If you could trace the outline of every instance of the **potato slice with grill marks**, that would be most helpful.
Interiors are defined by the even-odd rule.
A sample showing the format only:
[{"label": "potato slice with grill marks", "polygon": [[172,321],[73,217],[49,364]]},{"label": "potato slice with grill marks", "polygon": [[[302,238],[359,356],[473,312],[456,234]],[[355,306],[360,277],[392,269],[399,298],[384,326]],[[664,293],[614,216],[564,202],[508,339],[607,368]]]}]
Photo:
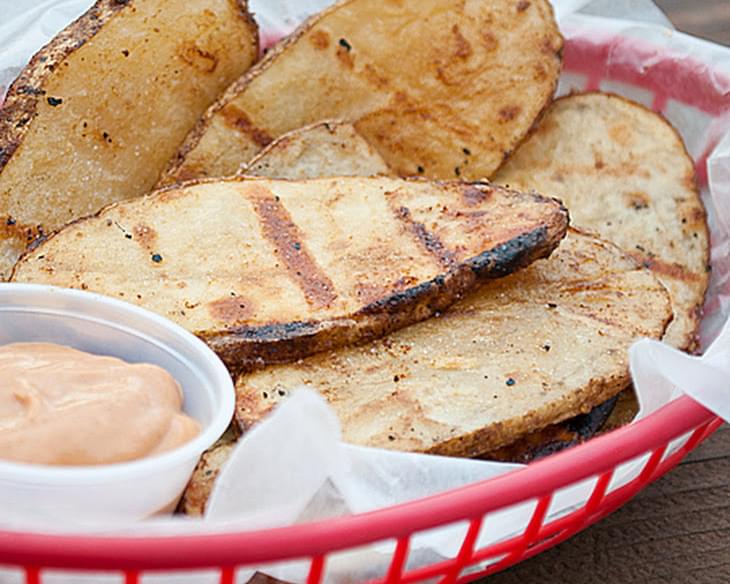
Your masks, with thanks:
[{"label": "potato slice with grill marks", "polygon": [[561,98],[553,104],[536,130],[494,178],[495,182],[523,189],[533,188],[561,199],[569,208],[575,225],[592,230],[620,246],[654,272],[672,295],[674,316],[664,340],[673,346],[691,350],[696,347],[696,334],[709,278],[709,236],[704,208],[695,182],[694,165],[677,131],[660,116],[638,104],[616,95],[589,93]]},{"label": "potato slice with grill marks", "polygon": [[315,16],[269,52],[263,60],[229,88],[219,101],[206,112],[169,165],[163,184],[194,178],[230,175],[280,134],[321,120],[338,119],[352,123],[395,172],[406,177],[419,174],[436,179],[489,177],[523,138],[552,99],[560,70],[562,41],[548,0],[345,0]]},{"label": "potato slice with grill marks", "polygon": [[152,190],[167,162],[204,111],[226,87],[252,65],[258,56],[258,30],[243,0],[100,0],[38,52],[12,85],[0,110],[0,281],[8,278],[13,265],[29,244],[81,216],[85,216],[114,201],[142,195]]},{"label": "potato slice with grill marks", "polygon": [[390,170],[381,157],[357,132],[351,124],[330,121],[318,123],[298,129],[283,135],[270,144],[239,171],[241,175],[297,180],[333,176],[369,176],[390,174]]},{"label": "potato slice with grill marks", "polygon": [[320,392],[339,415],[345,441],[362,445],[470,457],[511,443],[530,432],[585,412],[623,390],[629,382],[628,347],[639,337],[660,338],[672,316],[668,293],[655,277],[612,244],[573,230],[549,259],[538,261],[519,273],[486,284],[439,316],[403,329],[370,344],[326,352],[292,364],[269,367],[237,378],[237,421],[244,431],[257,422],[292,390],[304,384]]},{"label": "potato slice with grill marks", "polygon": [[164,315],[200,335],[234,369],[291,360],[325,349],[379,336],[445,309],[480,280],[501,277],[551,253],[565,234],[569,217],[559,201],[478,183],[350,177],[289,181],[240,177],[180,186],[134,200],[117,203],[93,217],[72,224],[20,260],[14,271],[13,281],[36,282],[92,290],[134,302]]}]

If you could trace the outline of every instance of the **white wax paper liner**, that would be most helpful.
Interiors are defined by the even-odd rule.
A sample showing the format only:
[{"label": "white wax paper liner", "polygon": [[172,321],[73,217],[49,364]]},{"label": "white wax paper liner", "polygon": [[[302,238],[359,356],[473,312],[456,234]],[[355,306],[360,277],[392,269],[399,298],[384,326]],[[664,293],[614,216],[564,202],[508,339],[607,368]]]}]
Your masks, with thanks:
[{"label": "white wax paper liner", "polygon": [[[31,529],[48,532],[75,531],[137,535],[197,533],[264,528],[385,507],[491,477],[519,466],[392,452],[351,446],[340,443],[337,419],[315,393],[302,389],[240,443],[217,483],[205,521],[176,518],[160,519],[132,525],[29,524],[24,516],[0,509],[0,529]],[[730,253],[730,111],[713,117],[678,103],[667,106],[664,113],[679,130],[696,160],[709,154],[707,169],[710,187],[703,192],[712,234],[712,280],[701,329],[702,346],[707,347],[704,357],[690,357],[652,340],[639,341],[631,350],[631,367],[641,406],[639,420],[684,392],[725,418],[730,417],[730,391],[727,386],[730,369]],[[720,93],[730,94],[730,50],[672,31],[665,16],[648,0],[554,0],[556,14],[565,38],[625,37],[642,39],[679,59],[691,59],[719,73],[710,79]],[[31,55],[47,40],[91,5],[90,0],[0,0],[0,95]],[[291,31],[302,19],[332,3],[328,0],[251,0],[250,5],[258,20],[265,46]],[[395,542],[387,542],[328,557],[326,577],[330,582],[382,576],[392,555]],[[408,569],[455,555],[463,538],[467,524],[436,529],[412,539]],[[481,547],[522,531],[534,507],[534,501],[490,515],[476,545]],[[556,492],[547,517],[558,517],[586,502],[595,479]],[[145,575],[145,582],[218,582],[215,570],[184,574]],[[303,581],[308,563],[289,562],[263,568],[268,574],[290,581]],[[650,105],[652,96],[643,89],[606,80],[600,86]],[[627,63],[640,72],[660,55],[640,56],[617,48],[610,58]],[[636,476],[643,463],[637,459],[619,467],[608,490],[626,483]],[[586,80],[567,72],[561,79],[560,93],[585,86]],[[44,572],[44,582],[79,582],[80,574]],[[101,574],[84,576],[83,582],[122,582],[122,576]],[[0,582],[14,581],[20,574],[0,570]],[[253,570],[240,569],[236,581],[245,582]]]}]

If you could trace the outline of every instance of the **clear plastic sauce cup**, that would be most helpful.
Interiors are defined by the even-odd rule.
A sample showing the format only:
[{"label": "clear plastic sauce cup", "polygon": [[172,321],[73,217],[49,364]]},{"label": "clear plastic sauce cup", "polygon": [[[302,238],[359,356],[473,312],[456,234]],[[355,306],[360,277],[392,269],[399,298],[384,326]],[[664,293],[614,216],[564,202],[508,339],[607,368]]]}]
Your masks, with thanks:
[{"label": "clear plastic sauce cup", "polygon": [[173,509],[186,485],[201,453],[215,442],[225,430],[232,418],[235,400],[232,379],[220,359],[198,338],[165,318],[127,303],[96,294],[47,286],[0,283],[0,345],[18,342],[45,342],[65,345],[94,354],[113,356],[131,363],[152,363],[165,369],[179,382],[184,395],[183,410],[201,424],[201,432],[192,441],[163,454],[124,463],[95,466],[48,466],[0,461],[0,520],[39,522],[130,522]]}]

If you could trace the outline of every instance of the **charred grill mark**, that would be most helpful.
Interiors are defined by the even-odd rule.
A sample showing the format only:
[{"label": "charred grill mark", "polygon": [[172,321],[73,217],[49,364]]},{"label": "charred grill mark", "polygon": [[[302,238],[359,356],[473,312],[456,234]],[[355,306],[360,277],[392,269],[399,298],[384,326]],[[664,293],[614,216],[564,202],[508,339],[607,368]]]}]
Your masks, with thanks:
[{"label": "charred grill mark", "polygon": [[584,280],[582,281],[577,281],[569,282],[567,285],[560,288],[563,293],[570,294],[575,294],[588,291],[595,292],[615,290],[615,286],[607,282],[603,282],[592,280]]},{"label": "charred grill mark", "polygon": [[537,249],[543,249],[548,237],[548,228],[543,225],[531,231],[517,235],[506,242],[486,251],[467,262],[471,269],[476,273],[478,277],[491,279],[505,276],[526,265],[536,258],[533,252]]},{"label": "charred grill mark", "polygon": [[529,264],[535,260],[549,255],[550,248],[545,246],[548,240],[548,229],[543,225],[531,231],[516,235],[508,241],[469,260],[463,264],[456,266],[445,274],[437,276],[433,279],[395,293],[369,304],[357,312],[363,315],[384,313],[393,314],[403,309],[403,307],[431,296],[438,298],[444,290],[465,290],[475,277],[481,279],[493,279],[503,277]]},{"label": "charred grill mark", "polygon": [[355,286],[355,290],[358,300],[368,304],[378,299],[387,293],[387,288],[380,284],[365,282],[358,282]]},{"label": "charred grill mark", "polygon": [[478,456],[485,459],[525,463],[554,453],[570,447],[588,439],[596,433],[606,421],[612,412],[618,400],[618,396],[614,396],[591,410],[586,414],[580,414],[570,419],[531,433],[513,443],[488,453]]},{"label": "charred grill mark", "polygon": [[433,256],[446,268],[450,268],[455,265],[456,259],[452,251],[445,247],[437,235],[431,232],[421,223],[414,220],[409,209],[403,205],[394,210],[396,218],[404,225],[410,233],[414,235],[416,240],[429,254]]},{"label": "charred grill mark", "polygon": [[254,209],[260,220],[264,237],[272,243],[276,254],[284,263],[293,280],[300,286],[308,303],[318,307],[329,307],[337,298],[333,283],[316,262],[305,246],[303,234],[294,222],[286,209],[271,191],[258,185],[254,185],[246,191],[254,206]]},{"label": "charred grill mark", "polygon": [[380,298],[386,296],[390,293],[396,292],[401,292],[407,289],[416,282],[416,278],[405,276],[392,283],[381,283],[359,282],[355,285],[356,294],[359,300],[368,304],[375,302]]},{"label": "charred grill mark", "polygon": [[207,307],[210,315],[214,318],[230,325],[238,324],[250,318],[255,312],[253,304],[249,299],[238,296],[230,296],[232,297],[223,298],[209,303]]},{"label": "charred grill mark", "polygon": [[[227,331],[226,335],[235,334],[238,338],[246,341],[261,342],[279,342],[285,340],[299,339],[311,337],[321,331],[323,324],[321,321],[294,321],[283,323],[272,323],[263,325],[253,326],[242,325]],[[204,339],[206,335],[201,335]],[[212,335],[209,339],[213,339]]]},{"label": "charred grill mark", "polygon": [[247,114],[242,110],[234,105],[229,103],[220,111],[225,122],[228,126],[237,130],[247,135],[259,146],[264,147],[271,143],[273,139],[266,131],[255,126]]},{"label": "charred grill mark", "polygon": [[642,266],[657,274],[685,282],[699,282],[702,276],[699,274],[691,271],[681,264],[666,262],[655,257],[652,257],[636,252],[629,254],[635,259],[640,262]]},{"label": "charred grill mark", "polygon": [[406,306],[427,298],[431,295],[439,293],[448,289],[449,280],[455,278],[453,273],[446,276],[440,275],[433,279],[374,301],[358,311],[358,314],[365,315],[386,313],[387,314],[396,314]]},{"label": "charred grill mark", "polygon": [[469,185],[463,191],[462,196],[464,201],[467,206],[471,207],[479,205],[485,202],[488,197],[492,193],[482,189]]},{"label": "charred grill mark", "polygon": [[210,334],[196,333],[224,362],[233,375],[253,371],[270,364],[291,362],[318,352],[334,348],[344,343],[343,339],[322,338],[321,333],[334,325],[335,336],[341,333],[335,321],[295,321],[284,323],[273,323],[256,326],[241,324],[234,324],[226,330]]}]

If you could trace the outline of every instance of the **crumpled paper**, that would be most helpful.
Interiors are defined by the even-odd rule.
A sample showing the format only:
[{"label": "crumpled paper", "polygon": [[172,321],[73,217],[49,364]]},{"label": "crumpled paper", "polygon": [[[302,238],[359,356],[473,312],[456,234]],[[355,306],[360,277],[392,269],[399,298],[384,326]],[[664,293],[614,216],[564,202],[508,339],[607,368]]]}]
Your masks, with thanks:
[{"label": "crumpled paper", "polygon": [[[181,518],[158,518],[130,525],[30,525],[21,517],[14,517],[11,510],[0,509],[0,529],[109,533],[139,535],[198,533],[258,529],[383,508],[489,478],[520,466],[386,451],[342,444],[337,418],[320,397],[302,388],[242,440],[219,478],[204,520]],[[699,158],[716,144],[707,164],[710,188],[703,191],[711,229],[713,274],[701,329],[703,357],[691,357],[650,339],[637,342],[630,351],[632,373],[641,406],[639,420],[684,392],[725,419],[730,416],[730,260],[730,111],[713,118],[680,104],[670,104],[666,115],[681,132],[693,157]],[[616,46],[610,57],[642,71],[661,58],[692,59],[718,73],[711,78],[718,90],[730,96],[730,50],[673,31],[665,16],[648,0],[554,0],[557,19],[566,38],[639,38],[662,49],[657,54],[639,57]],[[46,41],[90,6],[91,0],[39,0],[35,2],[0,0],[0,96],[31,55]],[[251,0],[250,5],[261,27],[263,44],[269,45],[292,29],[305,17],[332,3],[328,0]],[[326,575],[328,581],[362,580],[384,575],[395,545],[388,540],[328,557]],[[467,529],[465,522],[422,533],[412,539],[408,569],[455,555]],[[476,545],[480,547],[522,531],[536,504],[528,502],[489,516]],[[596,483],[594,479],[557,491],[547,515],[555,518],[584,503]],[[274,576],[293,582],[305,580],[309,563],[292,561],[259,568]],[[146,577],[146,582],[217,582],[217,572],[209,570],[189,574],[158,574]],[[609,490],[627,483],[639,473],[646,457],[621,465],[612,479]],[[605,80],[601,87],[649,104],[651,96],[643,89]],[[44,571],[44,582],[77,582],[79,574]],[[561,79],[560,92],[582,87],[585,81],[567,71]],[[84,582],[122,582],[122,575],[85,576]],[[245,583],[254,567],[239,569],[236,580]],[[0,571],[0,582],[15,581],[11,571]]]}]

